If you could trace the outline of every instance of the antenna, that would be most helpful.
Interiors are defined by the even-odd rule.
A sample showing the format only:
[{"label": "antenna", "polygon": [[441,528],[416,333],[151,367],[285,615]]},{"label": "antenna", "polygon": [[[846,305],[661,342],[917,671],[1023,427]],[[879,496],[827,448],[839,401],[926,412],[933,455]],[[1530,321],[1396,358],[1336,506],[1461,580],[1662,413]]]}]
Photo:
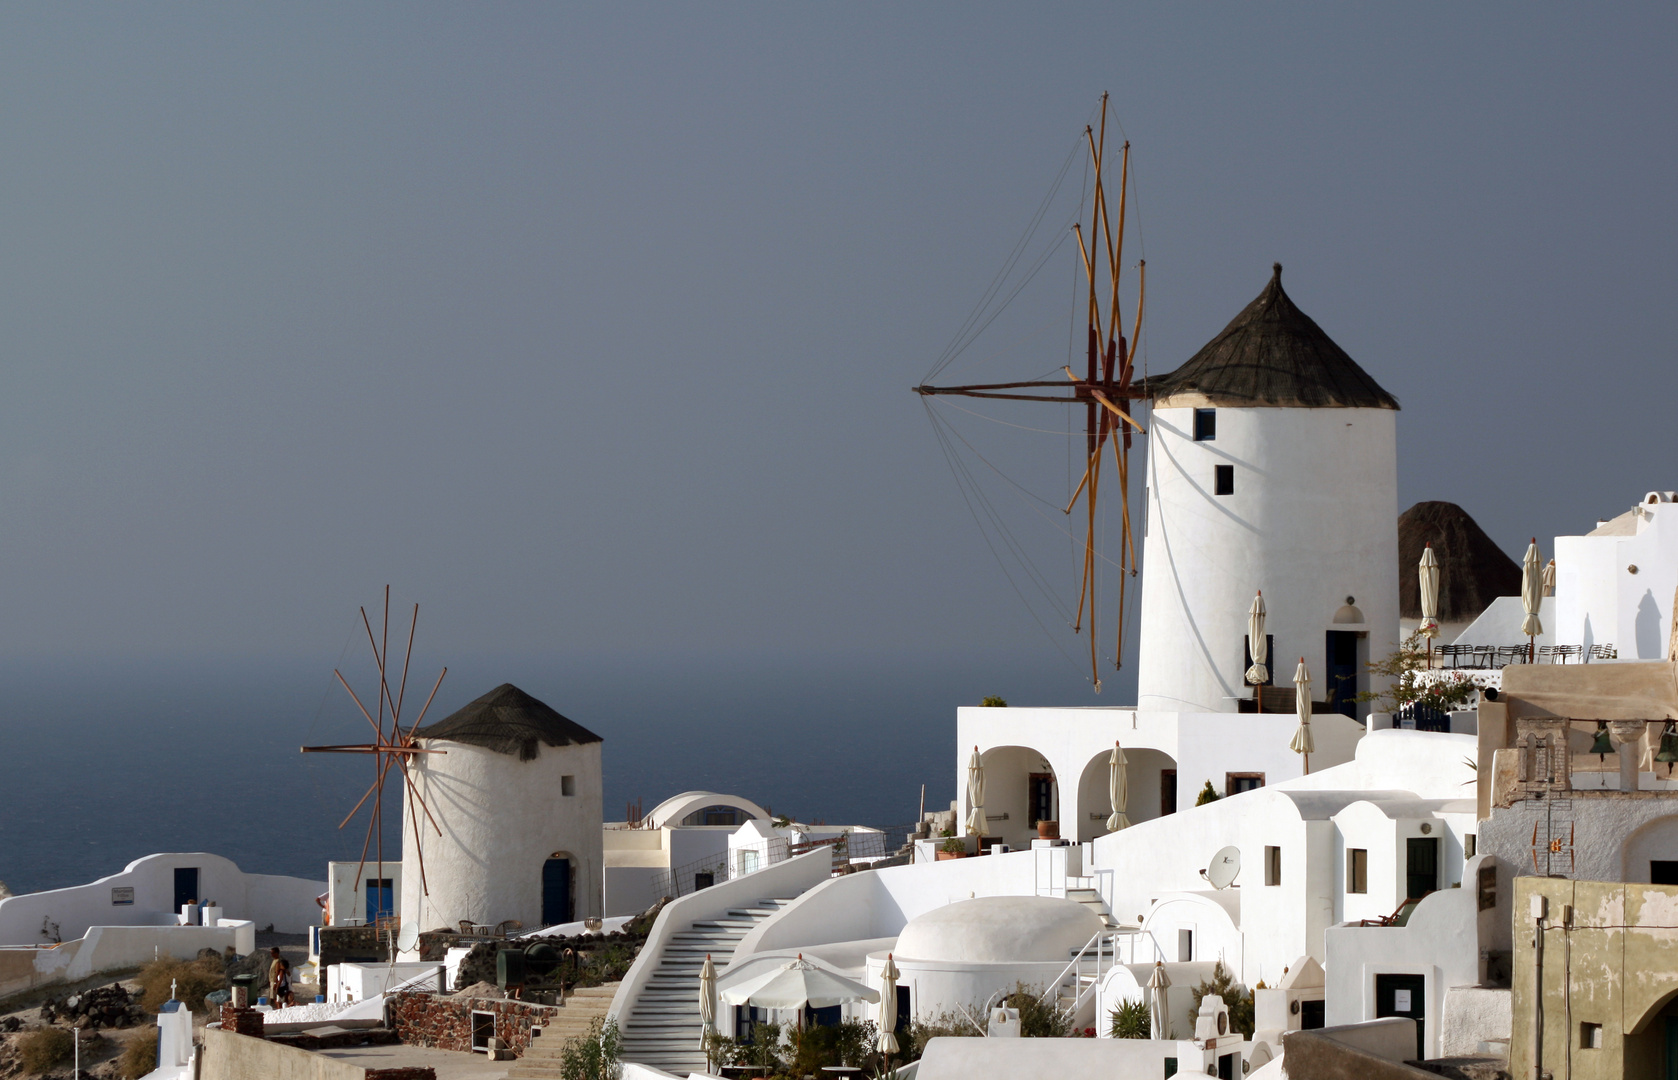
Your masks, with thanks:
[{"label": "antenna", "polygon": [[1226,846],[1215,853],[1208,867],[1200,872],[1214,888],[1221,890],[1231,886],[1241,869],[1241,858],[1239,848],[1232,846]]}]

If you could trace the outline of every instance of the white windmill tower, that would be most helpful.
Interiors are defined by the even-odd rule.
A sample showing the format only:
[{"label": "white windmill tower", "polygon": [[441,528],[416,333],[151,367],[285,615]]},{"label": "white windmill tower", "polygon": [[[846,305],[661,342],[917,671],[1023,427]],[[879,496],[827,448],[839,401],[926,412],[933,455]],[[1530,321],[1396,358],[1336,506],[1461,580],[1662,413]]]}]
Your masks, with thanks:
[{"label": "white windmill tower", "polygon": [[1398,620],[1395,400],[1290,300],[1282,288],[1279,263],[1268,286],[1224,330],[1178,370],[1147,381],[1152,400],[1140,638],[1138,706],[1145,710],[1231,712],[1253,692],[1245,683],[1247,608],[1260,588],[1266,601],[1271,656],[1303,656],[1311,670],[1326,672],[1324,689],[1335,712],[1367,683],[1363,664],[1396,648]]},{"label": "white windmill tower", "polygon": [[401,913],[403,929],[455,929],[462,921],[488,926],[515,919],[527,929],[601,915],[602,817],[601,738],[511,684],[503,684],[451,715],[412,733],[418,748],[436,752],[416,754],[406,778],[412,792],[435,817],[436,827],[412,804],[405,804]]}]

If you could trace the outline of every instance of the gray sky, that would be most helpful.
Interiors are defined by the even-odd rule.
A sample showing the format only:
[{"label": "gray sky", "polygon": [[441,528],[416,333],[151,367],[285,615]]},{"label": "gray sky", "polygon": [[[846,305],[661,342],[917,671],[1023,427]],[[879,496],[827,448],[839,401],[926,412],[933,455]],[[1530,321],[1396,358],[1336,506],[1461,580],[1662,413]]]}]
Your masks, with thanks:
[{"label": "gray sky", "polygon": [[[920,381],[1020,233],[1105,89],[1131,141],[1150,287],[1145,345],[1152,371],[1174,368],[1259,292],[1275,259],[1295,300],[1402,402],[1400,500],[1458,500],[1504,546],[1586,528],[1655,487],[1678,487],[1669,301],[1674,291],[1675,10],[1669,6],[881,6],[401,5],[8,6],[0,15],[0,503],[0,649],[13,656],[337,656],[351,611],[387,581],[426,604],[429,653],[754,655],[1049,650],[973,528],[910,384]],[[945,375],[1038,374],[1064,361],[1071,266],[1064,248],[983,345]],[[1052,497],[1065,487],[1065,440],[955,415],[979,449]],[[1076,588],[1066,544],[1043,543],[1040,565],[1067,596]],[[1055,430],[1066,417],[1002,411],[1004,419]]]}]

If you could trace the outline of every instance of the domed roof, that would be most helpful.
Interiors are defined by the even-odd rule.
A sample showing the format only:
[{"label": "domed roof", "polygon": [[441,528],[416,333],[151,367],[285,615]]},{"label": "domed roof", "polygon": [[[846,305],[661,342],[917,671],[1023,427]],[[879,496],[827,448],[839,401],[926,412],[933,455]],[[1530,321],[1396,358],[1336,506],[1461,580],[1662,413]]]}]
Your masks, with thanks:
[{"label": "domed roof", "polygon": [[1322,407],[1399,409],[1397,400],[1382,388],[1308,316],[1297,308],[1281,287],[1281,264],[1276,263],[1268,286],[1216,336],[1175,372],[1149,379],[1145,385],[1157,408],[1195,404],[1234,407]]},{"label": "domed roof", "polygon": [[1065,961],[1071,952],[1081,948],[1104,926],[1100,918],[1085,905],[1061,898],[1026,896],[1000,896],[966,900],[940,907],[910,920],[898,937],[894,952],[900,958],[928,961],[987,963]]}]

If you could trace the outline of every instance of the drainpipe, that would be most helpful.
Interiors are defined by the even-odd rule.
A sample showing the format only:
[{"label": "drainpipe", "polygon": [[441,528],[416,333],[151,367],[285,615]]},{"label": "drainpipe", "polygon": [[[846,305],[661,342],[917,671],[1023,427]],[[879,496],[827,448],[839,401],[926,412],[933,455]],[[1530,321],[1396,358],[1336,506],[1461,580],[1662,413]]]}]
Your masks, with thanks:
[{"label": "drainpipe", "polygon": [[1531,1042],[1532,1080],[1545,1080],[1542,1064],[1543,1042],[1543,976],[1544,926],[1547,907],[1547,898],[1541,894],[1531,896],[1531,911],[1534,927],[1534,975],[1533,1020]]}]

